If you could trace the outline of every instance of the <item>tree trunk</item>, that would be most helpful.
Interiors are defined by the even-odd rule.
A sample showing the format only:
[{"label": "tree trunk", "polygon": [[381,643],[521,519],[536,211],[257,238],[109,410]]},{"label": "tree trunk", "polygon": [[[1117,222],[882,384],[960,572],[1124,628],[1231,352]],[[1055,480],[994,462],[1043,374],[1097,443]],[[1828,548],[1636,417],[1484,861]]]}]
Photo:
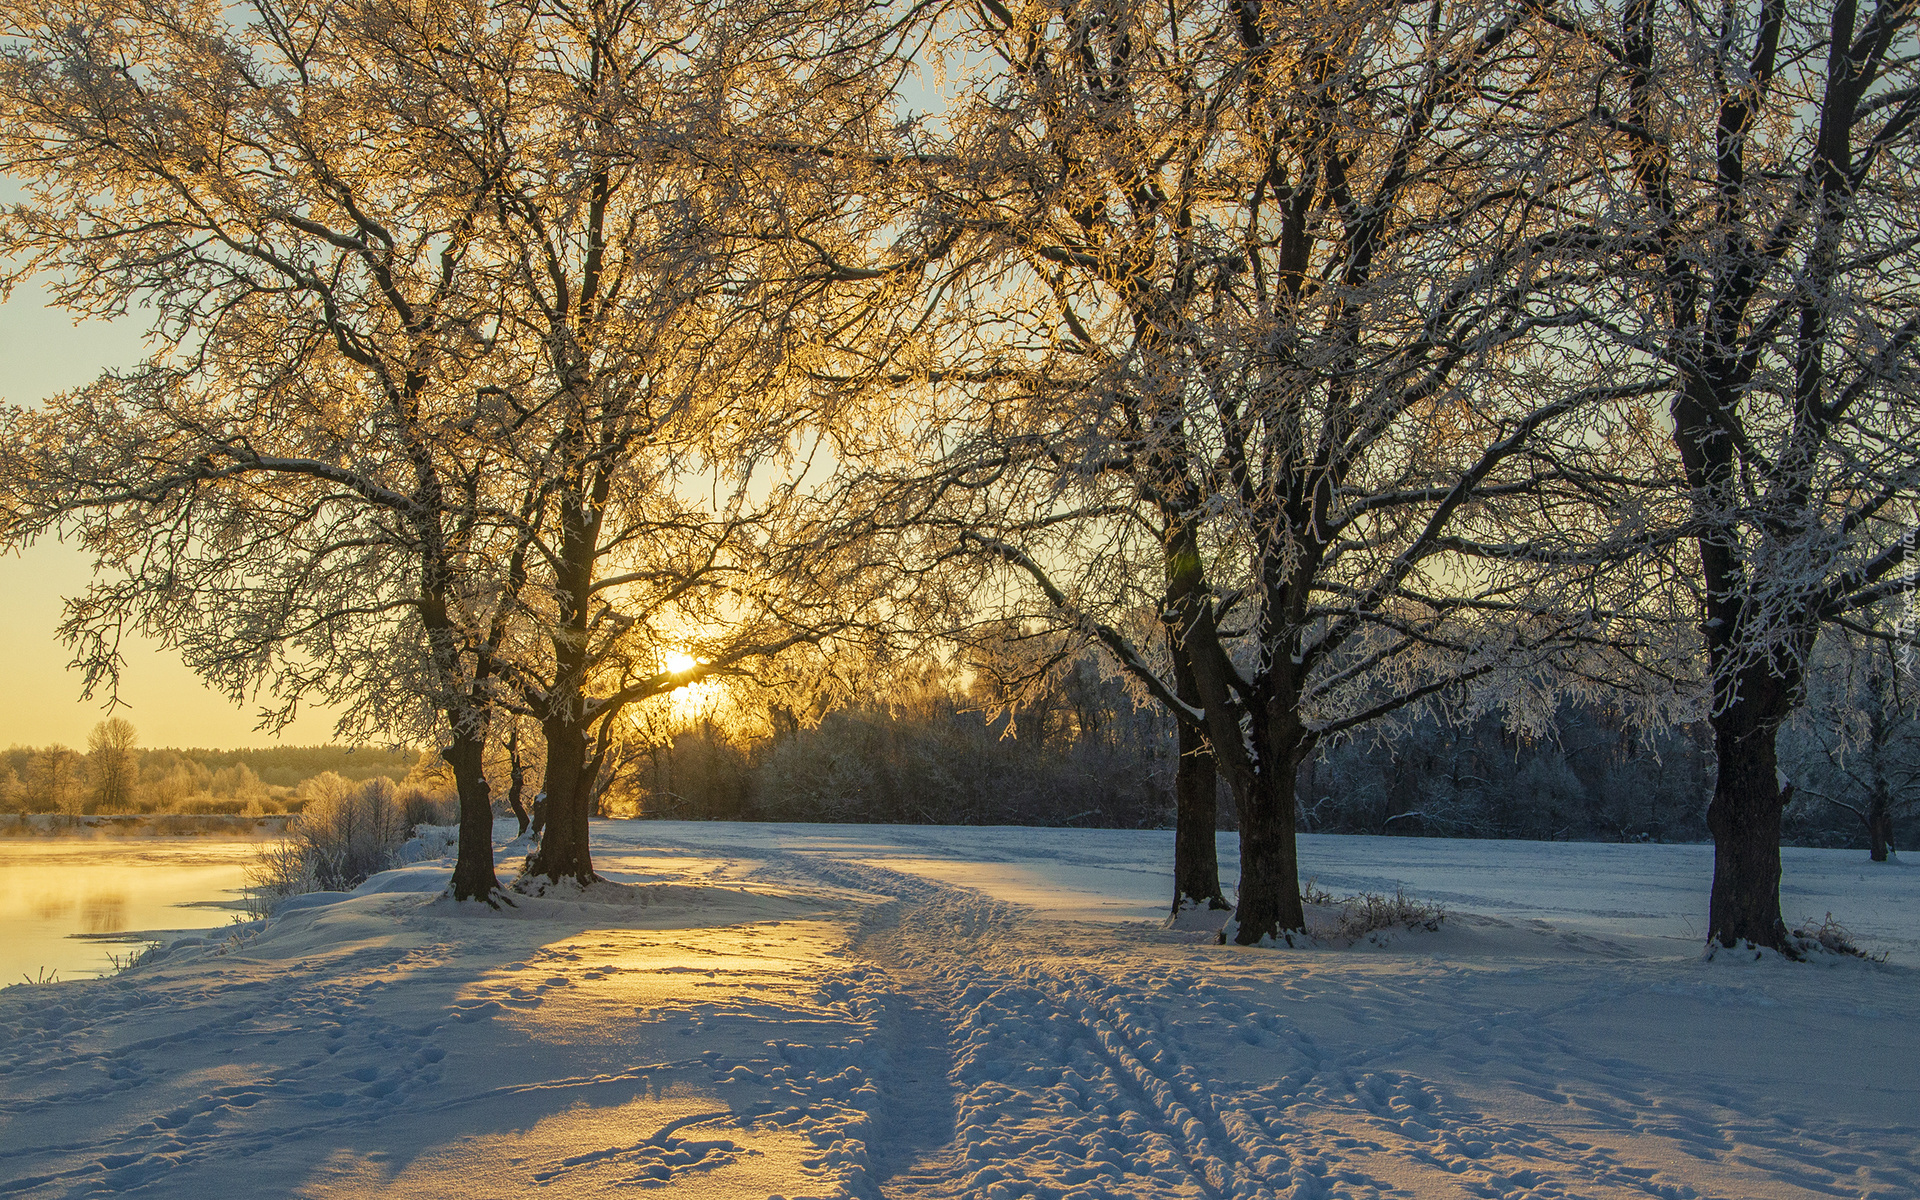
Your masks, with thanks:
[{"label": "tree trunk", "polygon": [[1247,746],[1240,714],[1245,710],[1232,698],[1224,675],[1228,659],[1216,639],[1209,654],[1188,656],[1198,691],[1205,701],[1206,735],[1215,765],[1226,774],[1237,810],[1241,852],[1241,874],[1236,912],[1230,926],[1238,944],[1256,944],[1268,939],[1292,941],[1292,934],[1305,932],[1304,910],[1299,891],[1296,837],[1296,793],[1299,765],[1314,747],[1291,702],[1298,694],[1296,681],[1271,671],[1263,681],[1265,688],[1285,688],[1280,697],[1270,698],[1253,718],[1256,745]]},{"label": "tree trunk", "polygon": [[528,832],[531,823],[530,816],[522,800],[525,778],[525,765],[520,755],[517,726],[509,729],[507,749],[509,756],[509,790],[507,798],[508,804],[518,823],[518,837],[524,837]]},{"label": "tree trunk", "polygon": [[524,873],[557,882],[567,878],[585,887],[595,880],[589,848],[589,809],[591,782],[586,773],[587,732],[571,714],[564,712],[543,722],[547,753],[544,785],[546,822],[539,844],[528,860]]},{"label": "tree trunk", "polygon": [[[1176,827],[1172,913],[1176,915],[1186,908],[1222,911],[1230,908],[1220,887],[1216,839],[1217,819],[1217,767],[1202,730],[1176,718],[1178,758],[1175,781]],[[1190,666],[1177,641],[1170,636],[1178,699],[1197,708],[1203,703]]]},{"label": "tree trunk", "polygon": [[1217,768],[1200,732],[1182,721],[1177,724],[1180,755],[1176,770],[1176,837],[1175,841],[1173,914],[1188,908],[1222,911],[1230,908],[1220,887],[1216,840],[1217,816]]},{"label": "tree trunk", "polygon": [[[496,895],[502,891],[494,870],[491,798],[483,764],[491,712],[485,696],[493,661],[487,652],[474,652],[468,684],[441,699],[442,711],[451,731],[449,745],[440,752],[454,774],[459,808],[459,841],[450,891],[456,900],[482,900],[497,907]],[[433,664],[442,679],[455,680],[466,674],[467,646],[449,600],[454,573],[442,531],[434,517],[415,524],[421,547],[421,617]],[[437,481],[429,478],[423,488],[421,511],[436,514],[444,511]]]},{"label": "tree trunk", "polygon": [[[559,607],[551,637],[553,649],[553,682],[546,697],[542,720],[546,757],[543,787],[545,820],[538,847],[529,855],[524,874],[553,881],[571,880],[584,887],[595,881],[588,844],[590,807],[593,797],[593,772],[588,762],[589,726],[585,688],[591,660],[589,610],[593,600],[593,570],[598,557],[598,514],[604,512],[606,476],[562,502],[560,551],[555,569],[555,592]],[[593,492],[589,506],[585,492]]]},{"label": "tree trunk", "polygon": [[1298,763],[1292,755],[1284,755],[1270,766],[1264,762],[1254,776],[1250,797],[1240,803],[1241,878],[1234,921],[1237,944],[1255,944],[1267,938],[1292,942],[1291,934],[1305,931],[1304,908],[1300,897],[1296,837],[1295,794]]},{"label": "tree trunk", "polygon": [[1779,722],[1756,701],[1735,701],[1712,719],[1718,761],[1715,789],[1705,817],[1716,847],[1709,916],[1708,942],[1731,948],[1744,942],[1792,955],[1778,899],[1781,870],[1780,846],[1783,802],[1777,771],[1775,737]]},{"label": "tree trunk", "polygon": [[1886,793],[1876,790],[1871,799],[1866,822],[1870,846],[1870,857],[1872,862],[1885,862],[1889,859],[1893,837],[1893,826],[1891,805]]},{"label": "tree trunk", "polygon": [[441,752],[454,774],[459,802],[459,836],[456,862],[451,884],[452,895],[457,900],[481,900],[494,904],[494,894],[501,890],[494,870],[490,789],[484,773],[484,733],[455,729],[451,744]]}]

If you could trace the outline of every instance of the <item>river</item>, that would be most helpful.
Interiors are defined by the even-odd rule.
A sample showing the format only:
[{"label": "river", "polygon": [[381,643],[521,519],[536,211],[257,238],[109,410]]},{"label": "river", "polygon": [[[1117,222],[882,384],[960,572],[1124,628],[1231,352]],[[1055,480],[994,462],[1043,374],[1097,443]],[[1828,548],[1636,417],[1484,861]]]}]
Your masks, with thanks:
[{"label": "river", "polygon": [[145,932],[217,929],[229,925],[240,911],[248,870],[264,843],[256,839],[192,838],[0,838],[0,985],[45,977],[76,979],[112,973],[114,955],[123,959],[142,948]]}]

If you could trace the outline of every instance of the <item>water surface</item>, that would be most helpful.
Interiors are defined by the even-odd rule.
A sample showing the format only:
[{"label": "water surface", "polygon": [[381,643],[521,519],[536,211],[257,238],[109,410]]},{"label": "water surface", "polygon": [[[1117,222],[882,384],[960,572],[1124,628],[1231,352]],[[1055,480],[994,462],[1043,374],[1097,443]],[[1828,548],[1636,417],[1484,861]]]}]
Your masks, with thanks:
[{"label": "water surface", "polygon": [[138,951],[152,932],[217,929],[231,923],[243,896],[246,870],[257,858],[262,841],[202,838],[11,838],[0,840],[0,957],[0,986],[55,972],[61,980],[97,976],[114,970],[112,958]]}]

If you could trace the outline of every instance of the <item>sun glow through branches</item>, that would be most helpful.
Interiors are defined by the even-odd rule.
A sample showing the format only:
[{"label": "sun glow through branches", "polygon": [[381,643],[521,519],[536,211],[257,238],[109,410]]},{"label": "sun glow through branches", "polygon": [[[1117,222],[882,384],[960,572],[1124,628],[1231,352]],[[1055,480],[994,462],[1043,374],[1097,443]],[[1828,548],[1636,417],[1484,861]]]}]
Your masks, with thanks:
[{"label": "sun glow through branches", "polygon": [[692,672],[699,664],[697,660],[690,655],[677,651],[667,651],[663,656],[663,661],[666,671],[670,674],[678,676]]}]

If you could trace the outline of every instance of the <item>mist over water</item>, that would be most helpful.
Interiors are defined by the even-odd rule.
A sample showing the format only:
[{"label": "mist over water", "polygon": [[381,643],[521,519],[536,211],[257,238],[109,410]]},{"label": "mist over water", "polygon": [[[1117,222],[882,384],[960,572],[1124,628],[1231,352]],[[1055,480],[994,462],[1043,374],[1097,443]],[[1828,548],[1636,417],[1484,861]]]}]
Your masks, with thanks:
[{"label": "mist over water", "polygon": [[112,957],[140,950],[145,932],[218,929],[230,924],[244,893],[246,868],[256,859],[262,842],[252,839],[172,838],[7,838],[0,845],[0,987],[56,972],[61,980],[96,976],[113,971]]}]

